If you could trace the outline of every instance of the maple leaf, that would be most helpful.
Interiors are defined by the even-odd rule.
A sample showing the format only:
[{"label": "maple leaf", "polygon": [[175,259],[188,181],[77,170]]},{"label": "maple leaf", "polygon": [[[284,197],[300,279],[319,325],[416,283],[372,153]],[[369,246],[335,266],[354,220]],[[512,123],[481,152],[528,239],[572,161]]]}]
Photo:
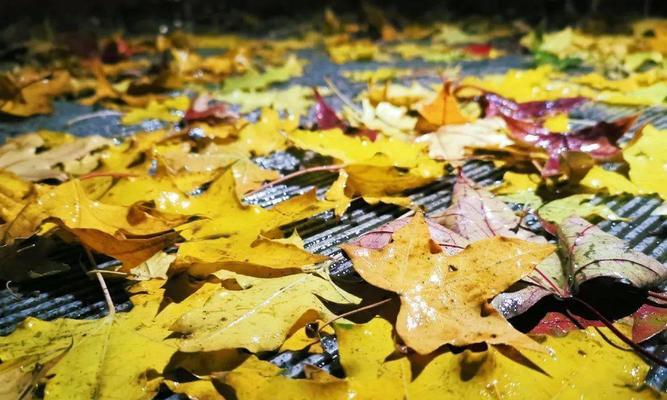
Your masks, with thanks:
[{"label": "maple leaf", "polygon": [[155,100],[151,100],[145,108],[135,108],[124,114],[121,120],[122,123],[126,125],[138,124],[146,120],[158,120],[175,123],[181,120],[183,114],[189,107],[190,101],[187,96],[180,96],[171,98],[159,102]]},{"label": "maple leaf", "polygon": [[610,331],[605,328],[568,333],[562,337],[548,337],[543,343],[550,353],[526,351],[522,354],[523,360],[503,346],[491,346],[485,351],[466,350],[457,354],[449,352],[437,355],[417,375],[413,373],[413,365],[422,365],[423,361],[413,356],[396,358],[394,337],[391,324],[380,318],[374,318],[366,324],[335,324],[341,364],[345,372],[349,397],[360,399],[403,399],[407,398],[438,399],[445,397],[457,398],[496,397],[509,399],[520,398],[551,398],[563,396],[597,396],[600,392],[610,396],[629,397],[641,395],[649,398],[654,394],[643,385],[643,377],[649,367],[632,353],[620,351],[605,341]]},{"label": "maple leaf", "polygon": [[208,351],[241,347],[253,352],[272,350],[278,348],[289,334],[302,327],[310,320],[318,318],[326,320],[335,316],[319,299],[325,299],[330,302],[345,304],[353,304],[359,300],[355,297],[345,293],[327,280],[311,274],[298,274],[270,279],[258,280],[253,287],[240,291],[223,290],[213,295],[203,307],[195,307],[183,315],[172,327],[173,331],[186,335],[180,345],[180,349],[187,352]]},{"label": "maple leaf", "polygon": [[501,118],[485,118],[469,123],[450,125],[444,125],[435,131],[421,136],[415,142],[420,143],[425,142],[429,144],[429,156],[435,159],[451,161],[463,161],[469,155],[471,151],[477,148],[488,149],[502,149],[515,143],[508,138],[505,132],[507,125]]},{"label": "maple leaf", "polygon": [[561,298],[577,296],[580,286],[585,282],[600,278],[608,278],[624,282],[639,288],[650,287],[664,280],[667,275],[667,267],[650,257],[630,249],[624,241],[603,231],[599,228],[576,216],[572,216],[564,220],[558,227],[558,237],[561,244],[559,248],[562,256],[553,255],[546,259],[527,277],[522,280],[522,289],[501,294],[493,302],[494,306],[508,318],[522,313],[546,296],[552,295]]},{"label": "maple leaf", "polygon": [[3,227],[2,231],[5,242],[12,243],[15,239],[29,236],[37,232],[38,228],[48,221],[54,221],[72,233],[83,243],[96,251],[116,257],[125,263],[127,269],[142,262],[174,240],[176,235],[170,229],[183,223],[183,216],[163,214],[137,204],[132,207],[115,206],[91,200],[84,191],[79,180],[71,180],[47,191],[26,205],[11,223]]},{"label": "maple leaf", "polygon": [[312,95],[312,91],[310,88],[297,85],[290,85],[290,87],[284,89],[280,88],[258,91],[247,91],[237,90],[227,93],[215,93],[214,97],[219,100],[240,106],[240,113],[246,113],[258,109],[268,108],[278,111],[285,111],[294,116],[305,115],[313,104]]},{"label": "maple leaf", "polygon": [[429,158],[427,152],[427,146],[423,144],[410,144],[394,138],[379,138],[373,142],[360,138],[348,136],[338,129],[313,132],[312,131],[296,130],[288,134],[289,139],[296,146],[300,148],[314,151],[318,153],[336,158],[346,164],[354,164],[371,166],[407,168],[411,174],[427,178],[437,178],[443,174],[444,165]]},{"label": "maple leaf", "polygon": [[251,356],[240,366],[233,371],[216,374],[215,378],[222,383],[231,387],[238,398],[259,400],[268,398],[290,400],[309,400],[315,398],[338,399],[346,399],[347,387],[346,382],[310,365],[306,365],[306,372],[310,376],[306,379],[292,379],[281,374],[282,370],[277,366],[266,361],[259,360],[255,356]]},{"label": "maple leaf", "polygon": [[72,140],[64,140],[46,149],[48,143],[44,140],[43,133],[38,132],[22,135],[7,141],[4,145],[0,146],[0,168],[11,172],[24,179],[37,181],[54,178],[62,181],[68,179],[68,173],[79,175],[89,172],[98,166],[101,153],[93,154],[92,153],[110,145],[112,141],[97,135],[93,135],[81,138],[72,138]]},{"label": "maple leaf", "polygon": [[645,191],[639,189],[635,184],[622,175],[618,173],[606,170],[597,165],[590,169],[579,183],[581,186],[597,191],[605,190],[611,195],[616,195],[624,193],[637,194],[643,193]]},{"label": "maple leaf", "polygon": [[[28,371],[38,371],[38,365],[49,365],[45,389],[46,399],[99,398],[119,398],[150,399],[156,394],[162,377],[154,371],[162,371],[178,348],[178,339],[168,339],[169,332],[168,328],[184,310],[200,305],[215,289],[217,285],[207,284],[195,294],[179,304],[172,304],[158,314],[163,289],[159,289],[160,281],[142,283],[133,289],[132,299],[134,306],[129,313],[118,313],[96,320],[60,319],[48,322],[30,318],[24,321],[13,334],[0,338],[0,354],[3,364],[29,357],[33,362],[26,362],[22,367]],[[49,361],[61,356],[52,366]]]},{"label": "maple leaf", "polygon": [[667,199],[667,185],[665,165],[667,165],[667,158],[662,150],[667,142],[667,132],[664,130],[659,130],[650,125],[643,128],[638,139],[632,143],[623,150],[623,156],[630,166],[629,176],[631,181],[644,193],[658,193],[663,199]]},{"label": "maple leaf", "polygon": [[303,72],[303,62],[294,56],[290,56],[281,67],[268,67],[263,73],[255,70],[250,70],[243,75],[229,77],[224,80],[222,92],[231,92],[235,90],[252,90],[261,89],[275,83],[287,81],[296,76],[300,76]]},{"label": "maple leaf", "polygon": [[623,220],[607,206],[603,204],[592,204],[591,201],[595,195],[585,194],[576,194],[567,197],[549,202],[543,205],[537,210],[540,217],[546,221],[556,223],[560,223],[566,219],[574,215],[582,217],[597,216],[611,220]]},{"label": "maple leaf", "polygon": [[71,77],[68,72],[60,70],[49,73],[45,73],[29,70],[23,70],[19,76],[11,77],[4,75],[0,75],[0,114],[7,114],[19,117],[28,117],[39,114],[47,114],[53,112],[52,101],[55,96],[65,94],[71,90]]},{"label": "maple leaf", "polygon": [[419,112],[422,118],[417,128],[422,131],[431,131],[438,127],[445,125],[458,124],[463,124],[469,122],[469,118],[462,114],[458,102],[453,94],[453,84],[450,82],[445,82],[441,90],[436,95],[435,99],[421,108]]},{"label": "maple leaf", "polygon": [[517,238],[539,242],[545,242],[543,238],[522,227],[520,223],[520,218],[501,200],[494,198],[493,194],[483,189],[475,187],[473,183],[463,176],[459,175],[454,185],[452,193],[452,205],[433,219],[472,242],[482,239],[497,236]]},{"label": "maple leaf", "polygon": [[557,175],[561,173],[561,157],[571,152],[580,152],[590,156],[595,160],[609,160],[621,154],[621,150],[617,142],[636,120],[636,116],[622,118],[612,122],[599,121],[596,125],[565,134],[557,134],[551,133],[533,123],[519,120],[504,116],[510,131],[510,137],[519,143],[543,149],[548,153],[549,157],[541,172],[544,177]]},{"label": "maple leaf", "polygon": [[[621,351],[607,342],[611,334],[607,328],[591,329],[573,332],[562,338],[547,337],[542,344],[549,350],[549,354],[525,350],[525,357],[538,368],[527,368],[506,355],[507,351],[492,346],[486,352],[478,353],[469,350],[457,355],[446,353],[434,359],[410,385],[410,398],[439,398],[435,393],[450,392],[457,398],[472,398],[482,396],[509,398],[571,398],[583,396],[618,398],[639,396],[649,398],[655,393],[642,382],[648,366],[633,353]],[[630,372],[634,367],[636,372]]]},{"label": "maple leaf", "polygon": [[193,100],[183,116],[183,120],[187,123],[199,120],[212,121],[223,121],[237,118],[237,115],[229,110],[227,106],[223,103],[212,103],[212,97],[205,94],[200,94]]},{"label": "maple leaf", "polygon": [[554,246],[498,237],[472,243],[461,252],[453,256],[444,255],[441,249],[430,240],[428,226],[421,215],[416,215],[411,222],[393,234],[393,242],[380,250],[374,250],[348,245],[341,246],[352,260],[355,269],[365,280],[374,285],[398,293],[401,298],[401,309],[396,323],[397,331],[406,344],[421,354],[427,354],[447,343],[459,346],[482,342],[510,345],[529,348],[539,348],[535,343],[515,330],[494,310],[485,311],[486,302],[528,273],[544,258],[553,252]]},{"label": "maple leaf", "polygon": [[583,104],[587,99],[583,97],[560,98],[555,100],[537,101],[532,101],[519,103],[493,92],[485,92],[482,96],[482,105],[485,111],[485,116],[497,116],[501,115],[514,119],[523,120],[540,118],[559,113],[564,113]]},{"label": "maple leaf", "polygon": [[[390,243],[393,234],[398,230],[410,223],[410,218],[399,218],[377,228],[350,242],[348,244],[369,249],[380,249]],[[445,254],[450,255],[455,255],[465,248],[469,244],[468,240],[451,230],[442,226],[434,220],[429,218],[425,218],[429,231],[431,239],[440,246]]]}]

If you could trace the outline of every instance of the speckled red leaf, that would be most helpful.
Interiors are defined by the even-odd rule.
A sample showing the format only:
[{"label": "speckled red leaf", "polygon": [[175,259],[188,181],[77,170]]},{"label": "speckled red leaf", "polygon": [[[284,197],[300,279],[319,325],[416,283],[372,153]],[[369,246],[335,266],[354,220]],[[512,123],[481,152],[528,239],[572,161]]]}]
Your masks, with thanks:
[{"label": "speckled red leaf", "polygon": [[667,304],[663,306],[644,304],[633,315],[634,320],[632,334],[633,342],[640,343],[667,329]]}]

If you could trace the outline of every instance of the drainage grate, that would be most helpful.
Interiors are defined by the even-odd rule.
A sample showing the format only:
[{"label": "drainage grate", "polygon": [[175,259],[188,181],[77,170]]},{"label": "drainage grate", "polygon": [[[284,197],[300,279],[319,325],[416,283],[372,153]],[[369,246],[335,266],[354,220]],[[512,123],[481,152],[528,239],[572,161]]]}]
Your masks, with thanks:
[{"label": "drainage grate", "polygon": [[[72,267],[68,272],[19,284],[11,284],[0,291],[0,335],[10,334],[22,320],[29,316],[50,320],[63,317],[72,318],[98,318],[106,314],[106,305],[96,282],[91,280],[78,266],[79,253],[73,247],[69,253],[60,254]],[[400,216],[405,210],[393,205],[369,205],[356,200],[342,217],[336,219],[331,211],[285,227],[287,231],[297,229],[309,251],[331,256],[333,262],[330,270],[333,278],[340,282],[360,282],[351,265],[338,246]],[[601,221],[601,228],[629,242],[632,247],[656,258],[662,262],[667,262],[667,220],[650,214],[662,202],[656,197],[618,196],[599,200],[607,203],[618,215],[629,218],[629,222]],[[20,124],[0,122],[0,133],[4,136],[47,126],[52,129],[69,130],[79,134],[104,132],[110,135],[124,134],[128,131],[119,125],[117,117],[106,116],[86,121],[84,132],[81,125],[70,126],[66,123],[78,114],[91,111],[82,107],[60,102],[53,117],[27,121]],[[336,178],[336,173],[321,172],[298,177],[286,183],[269,188],[248,197],[247,202],[268,207],[315,187],[321,195]],[[289,352],[265,355],[274,363],[287,369],[287,375],[295,377],[302,376],[304,364],[312,364],[326,369],[335,374],[340,373],[335,337],[328,337],[323,342],[324,354],[311,354],[300,352]],[[332,76],[351,98],[361,89],[360,85],[347,82],[339,75],[341,69],[375,68],[377,63],[338,66],[331,63],[319,52],[314,52],[304,77],[298,78],[295,83],[322,84],[324,76]],[[449,205],[453,177],[449,176],[410,193],[411,198],[431,214],[438,213]],[[571,113],[574,122],[584,125],[595,120],[612,119],[638,112],[634,107],[610,107],[598,104],[588,103]],[[506,57],[498,60],[463,63],[463,70],[469,73],[499,73],[511,68],[526,66],[525,60],[520,57]],[[288,172],[298,169],[305,154],[283,152],[256,160],[260,165]],[[464,174],[482,184],[489,184],[502,178],[502,172],[494,169],[490,163],[470,162],[464,166]],[[126,283],[118,280],[109,280],[109,289],[119,311],[129,310],[132,306],[125,291]],[[667,109],[660,107],[643,109],[639,124],[650,122],[661,128],[667,128]],[[660,368],[652,370],[649,380],[655,387],[664,387],[667,371]],[[667,335],[654,343],[667,355]],[[403,67],[423,67],[422,63],[404,63]]]}]

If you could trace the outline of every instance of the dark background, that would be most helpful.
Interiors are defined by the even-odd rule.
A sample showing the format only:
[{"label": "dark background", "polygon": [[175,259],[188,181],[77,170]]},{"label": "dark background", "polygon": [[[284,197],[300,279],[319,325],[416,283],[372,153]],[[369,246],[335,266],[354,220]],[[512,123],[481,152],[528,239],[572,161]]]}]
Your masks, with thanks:
[{"label": "dark background", "polygon": [[[325,7],[329,7],[338,13],[350,16],[361,15],[361,2],[345,0],[244,0],[238,1],[208,0],[0,0],[0,25],[9,29],[24,29],[27,36],[41,28],[57,31],[114,30],[122,29],[127,32],[146,33],[156,32],[160,25],[182,27],[194,31],[221,30],[259,31],[282,24],[292,24],[296,21],[316,22],[313,16],[320,15]],[[555,27],[579,21],[603,19],[613,28],[613,22],[641,16],[667,16],[667,0],[507,0],[503,1],[477,0],[413,0],[407,1],[385,0],[374,0],[369,2],[382,8],[390,19],[398,25],[409,20],[424,21],[473,15],[492,16],[502,20],[509,20],[519,17],[529,23]]]}]

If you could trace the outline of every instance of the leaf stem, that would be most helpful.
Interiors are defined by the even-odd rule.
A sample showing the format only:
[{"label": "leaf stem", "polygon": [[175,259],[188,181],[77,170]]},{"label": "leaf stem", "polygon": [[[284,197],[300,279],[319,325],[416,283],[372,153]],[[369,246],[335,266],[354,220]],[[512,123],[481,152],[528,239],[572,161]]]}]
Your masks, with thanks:
[{"label": "leaf stem", "polygon": [[[101,288],[108,307],[109,315],[112,316],[115,314],[115,306],[112,299],[109,291],[105,281],[102,275],[99,271],[94,271],[97,278]],[[93,270],[97,270],[97,264],[90,250],[86,245],[82,245],[90,263],[93,269]]]},{"label": "leaf stem", "polygon": [[667,361],[658,357],[654,354],[646,350],[634,342],[614,326],[612,322],[605,317],[598,311],[588,303],[576,297],[569,298],[581,305],[596,316],[596,317],[622,341],[628,345],[632,350],[656,364],[667,369]]},{"label": "leaf stem", "polygon": [[393,299],[391,297],[386,299],[349,311],[337,316],[324,324],[317,330],[318,334],[325,328],[330,325],[336,321],[340,319],[359,312],[374,308],[387,303]]},{"label": "leaf stem", "polygon": [[667,301],[667,294],[663,293],[653,292],[654,291],[649,291],[648,294],[649,297],[652,297],[660,300]]},{"label": "leaf stem", "polygon": [[86,174],[79,177],[79,180],[83,180],[100,177],[111,177],[116,178],[135,177],[139,174],[120,172],[92,172],[87,174]]}]

